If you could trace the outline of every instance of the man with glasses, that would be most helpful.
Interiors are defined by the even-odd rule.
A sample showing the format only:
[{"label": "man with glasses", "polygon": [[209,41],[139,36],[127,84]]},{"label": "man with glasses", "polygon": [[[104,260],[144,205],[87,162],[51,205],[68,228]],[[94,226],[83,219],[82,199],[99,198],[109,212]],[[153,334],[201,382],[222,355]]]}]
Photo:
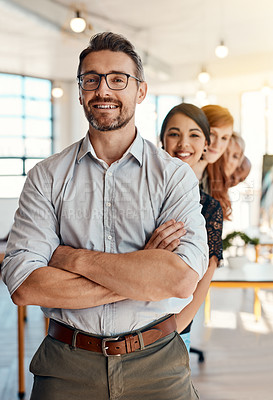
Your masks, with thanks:
[{"label": "man with glasses", "polygon": [[[197,395],[191,383],[188,354],[185,345],[176,331],[175,315],[188,304],[198,281],[207,269],[207,249],[204,222],[200,212],[198,182],[189,167],[141,138],[135,127],[135,107],[144,100],[147,90],[141,60],[128,40],[120,35],[106,32],[93,36],[89,45],[80,55],[78,71],[79,99],[89,123],[89,129],[85,138],[38,164],[30,171],[20,199],[20,205],[10,237],[2,272],[4,280],[8,286],[14,302],[20,305],[40,305],[46,316],[50,318],[49,333],[32,359],[30,368],[35,376],[31,400],[93,399],[148,400],[197,399]],[[185,234],[181,220],[185,222]]]}]

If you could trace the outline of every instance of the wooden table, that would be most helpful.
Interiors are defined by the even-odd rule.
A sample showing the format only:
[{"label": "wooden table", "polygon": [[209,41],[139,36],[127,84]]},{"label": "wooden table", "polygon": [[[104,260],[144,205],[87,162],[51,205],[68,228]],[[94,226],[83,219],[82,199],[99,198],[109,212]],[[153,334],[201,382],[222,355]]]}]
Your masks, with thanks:
[{"label": "wooden table", "polygon": [[[260,264],[258,263],[247,263],[242,268],[234,269],[227,267],[216,269],[210,287],[225,288],[254,288],[254,314],[257,321],[261,318],[261,304],[258,295],[259,289],[273,289],[273,265],[269,263]],[[210,312],[211,306],[210,291],[209,289],[205,302],[205,323],[210,322]]]},{"label": "wooden table", "polygon": [[[24,361],[24,357],[25,337],[24,332],[26,319],[27,307],[25,306],[17,306],[18,314],[18,322],[17,326],[18,330],[18,397],[22,400],[25,396],[25,384]],[[2,244],[4,242],[1,242],[0,251],[0,265],[4,258],[5,253],[4,252],[6,243]],[[48,326],[49,320],[45,317],[45,333],[47,333]]]},{"label": "wooden table", "polygon": [[0,253],[0,264],[1,264],[4,258],[5,254],[4,253]]},{"label": "wooden table", "polygon": [[[24,399],[25,395],[25,382],[24,361],[24,353],[25,337],[24,332],[26,319],[27,307],[25,306],[19,306],[17,307],[18,313],[18,396],[20,399]],[[49,318],[45,318],[45,334],[47,334],[49,322]]]},{"label": "wooden table", "polygon": [[1,264],[4,258],[6,248],[7,242],[4,240],[0,240],[0,264]]}]

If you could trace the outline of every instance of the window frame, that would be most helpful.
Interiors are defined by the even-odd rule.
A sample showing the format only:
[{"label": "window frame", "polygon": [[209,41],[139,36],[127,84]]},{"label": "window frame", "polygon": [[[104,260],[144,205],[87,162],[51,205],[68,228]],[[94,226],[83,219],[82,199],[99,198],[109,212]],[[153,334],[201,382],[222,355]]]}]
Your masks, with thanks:
[{"label": "window frame", "polygon": [[[23,122],[22,126],[22,134],[15,136],[10,137],[15,139],[17,138],[23,141],[23,144],[29,138],[26,134],[26,125],[25,121],[30,118],[35,119],[42,121],[49,121],[50,125],[50,135],[46,139],[50,139],[50,154],[43,156],[28,156],[26,153],[26,146],[24,146],[24,154],[21,156],[14,156],[10,155],[4,156],[0,155],[0,160],[22,160],[22,168],[21,173],[15,174],[2,174],[0,171],[0,177],[18,177],[23,176],[24,178],[27,174],[27,170],[26,165],[27,160],[41,160],[46,158],[54,153],[54,131],[53,126],[54,122],[53,111],[53,101],[51,93],[53,85],[52,80],[35,76],[28,75],[22,74],[11,73],[0,71],[0,75],[8,75],[16,77],[20,77],[22,80],[22,84],[21,93],[17,95],[11,94],[12,95],[7,94],[7,97],[12,98],[18,98],[22,100],[23,107],[22,108],[22,115],[17,117]],[[32,96],[26,95],[26,90],[25,79],[29,79],[27,78],[32,78],[46,81],[49,83],[50,97],[46,98],[36,96]],[[36,117],[29,117],[26,113],[26,102],[30,100],[37,101],[48,101],[50,104],[50,118]],[[44,139],[46,137],[33,136],[32,139]],[[5,114],[0,113],[0,117],[5,117]],[[0,94],[1,99],[5,97],[5,95]],[[9,137],[9,135],[0,135],[3,137]],[[12,115],[9,117],[12,118],[16,116]]]}]

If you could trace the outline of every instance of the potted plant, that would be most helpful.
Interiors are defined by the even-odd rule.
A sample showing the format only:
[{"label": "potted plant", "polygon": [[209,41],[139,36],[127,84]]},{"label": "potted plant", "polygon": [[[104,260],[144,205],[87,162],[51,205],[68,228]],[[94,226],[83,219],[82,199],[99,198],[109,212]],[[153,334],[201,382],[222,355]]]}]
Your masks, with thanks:
[{"label": "potted plant", "polygon": [[249,237],[246,233],[239,231],[234,231],[226,235],[226,236],[223,240],[223,250],[228,250],[226,249],[234,250],[229,253],[228,261],[230,268],[239,268],[243,266],[248,260],[245,254],[245,248],[247,244],[255,245],[259,244],[259,238],[253,238]]}]

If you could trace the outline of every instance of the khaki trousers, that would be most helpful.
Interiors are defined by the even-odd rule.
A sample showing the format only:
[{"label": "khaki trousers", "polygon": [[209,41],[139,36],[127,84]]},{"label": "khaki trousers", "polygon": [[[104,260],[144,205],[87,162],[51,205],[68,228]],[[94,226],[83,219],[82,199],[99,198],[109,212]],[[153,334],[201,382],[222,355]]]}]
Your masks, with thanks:
[{"label": "khaki trousers", "polygon": [[198,395],[191,382],[188,352],[183,341],[178,334],[175,332],[159,340],[155,343],[133,353],[117,356],[106,357],[102,354],[80,349],[73,349],[68,345],[47,336],[44,340],[34,356],[29,369],[34,375],[34,381],[31,400],[186,400],[199,399]]}]

